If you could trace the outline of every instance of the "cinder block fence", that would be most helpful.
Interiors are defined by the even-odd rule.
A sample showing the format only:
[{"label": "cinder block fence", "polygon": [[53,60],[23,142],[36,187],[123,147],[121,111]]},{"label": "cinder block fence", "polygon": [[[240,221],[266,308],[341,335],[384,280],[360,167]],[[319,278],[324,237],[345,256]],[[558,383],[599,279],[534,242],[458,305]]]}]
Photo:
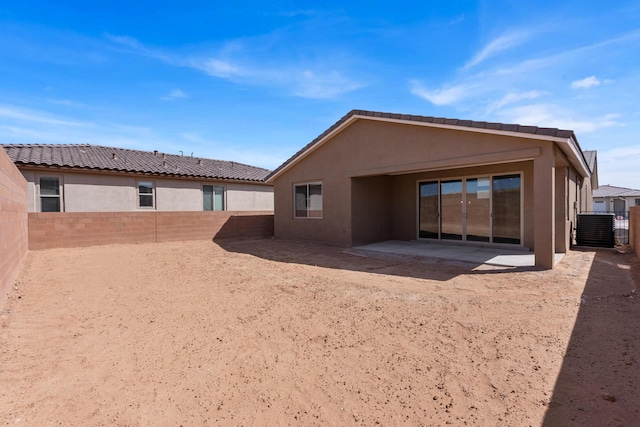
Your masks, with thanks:
[{"label": "cinder block fence", "polygon": [[29,249],[33,250],[66,247],[79,247],[121,243],[138,243],[189,240],[210,240],[218,238],[261,237],[273,236],[273,213],[269,211],[224,211],[220,212],[131,212],[59,213],[29,213],[28,222]]},{"label": "cinder block fence", "polygon": [[0,298],[3,297],[13,282],[27,253],[28,244],[27,197],[27,182],[0,145]]}]

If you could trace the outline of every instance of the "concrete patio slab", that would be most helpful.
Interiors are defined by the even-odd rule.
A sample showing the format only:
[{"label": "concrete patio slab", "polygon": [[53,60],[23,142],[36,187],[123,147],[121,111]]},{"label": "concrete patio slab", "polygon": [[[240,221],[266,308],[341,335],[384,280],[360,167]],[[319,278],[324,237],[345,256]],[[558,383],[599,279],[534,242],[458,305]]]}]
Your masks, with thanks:
[{"label": "concrete patio slab", "polygon": [[[496,248],[483,246],[411,241],[398,241],[392,240],[354,247],[353,249],[403,255],[428,257],[467,262],[478,264],[484,264],[503,267],[535,267],[535,254],[521,248]],[[556,264],[561,260],[564,254],[558,252],[555,257]]]}]

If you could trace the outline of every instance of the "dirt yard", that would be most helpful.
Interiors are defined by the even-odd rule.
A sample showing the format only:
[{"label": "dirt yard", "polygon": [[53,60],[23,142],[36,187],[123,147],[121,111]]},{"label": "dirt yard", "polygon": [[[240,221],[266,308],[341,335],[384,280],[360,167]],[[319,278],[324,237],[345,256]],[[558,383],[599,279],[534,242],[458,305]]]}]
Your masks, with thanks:
[{"label": "dirt yard", "polygon": [[365,425],[573,425],[640,426],[640,299],[635,291],[639,268],[637,258],[609,250],[570,252],[553,272],[517,271],[438,260],[393,256],[315,245],[266,239],[260,240],[123,245],[30,252],[19,279],[0,306],[0,421],[8,425]]}]

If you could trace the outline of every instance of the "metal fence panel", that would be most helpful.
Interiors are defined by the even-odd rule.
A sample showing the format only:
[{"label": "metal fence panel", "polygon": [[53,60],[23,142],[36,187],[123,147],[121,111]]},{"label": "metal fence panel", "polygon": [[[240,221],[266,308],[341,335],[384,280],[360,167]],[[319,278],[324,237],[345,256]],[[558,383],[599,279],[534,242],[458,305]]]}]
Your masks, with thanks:
[{"label": "metal fence panel", "polygon": [[[589,240],[597,237],[591,229],[589,223],[595,219],[590,220],[586,217],[594,216],[592,217],[603,216],[613,219],[612,242],[607,241],[606,247],[612,247],[615,245],[624,245],[629,244],[629,211],[615,211],[584,212],[578,215],[578,220],[576,238],[577,244],[583,246],[604,246],[600,244],[588,244]],[[595,233],[608,233],[608,231],[595,231]],[[580,238],[582,234],[582,243],[580,243]],[[602,234],[600,237],[605,238]],[[607,234],[606,239],[609,238]],[[583,218],[581,222],[581,217]]]}]

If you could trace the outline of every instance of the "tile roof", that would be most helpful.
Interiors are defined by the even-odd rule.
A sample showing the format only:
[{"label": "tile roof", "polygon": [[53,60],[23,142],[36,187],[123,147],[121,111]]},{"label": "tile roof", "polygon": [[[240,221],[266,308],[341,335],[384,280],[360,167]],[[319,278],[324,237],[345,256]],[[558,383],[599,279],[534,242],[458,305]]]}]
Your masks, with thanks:
[{"label": "tile roof", "polygon": [[24,165],[65,167],[77,169],[124,172],[186,177],[263,182],[270,170],[235,162],[200,158],[194,157],[110,147],[87,144],[73,144],[65,145],[49,144],[45,145],[31,144],[3,144],[4,149],[15,164],[19,166]]},{"label": "tile roof", "polygon": [[562,138],[575,138],[575,133],[571,130],[565,130],[554,128],[546,128],[534,126],[524,126],[517,124],[506,124],[495,122],[464,120],[415,115],[402,114],[364,110],[357,110],[353,109],[348,113],[308,144],[268,175],[266,180],[270,179],[306,152],[310,148],[341,126],[353,116],[372,117],[372,118],[398,120],[413,122],[433,123],[434,124],[466,128],[485,129],[497,132],[513,132],[527,134],[531,134]]},{"label": "tile roof", "polygon": [[593,190],[593,197],[640,197],[640,190],[633,189],[608,185],[602,185],[597,189]]}]

